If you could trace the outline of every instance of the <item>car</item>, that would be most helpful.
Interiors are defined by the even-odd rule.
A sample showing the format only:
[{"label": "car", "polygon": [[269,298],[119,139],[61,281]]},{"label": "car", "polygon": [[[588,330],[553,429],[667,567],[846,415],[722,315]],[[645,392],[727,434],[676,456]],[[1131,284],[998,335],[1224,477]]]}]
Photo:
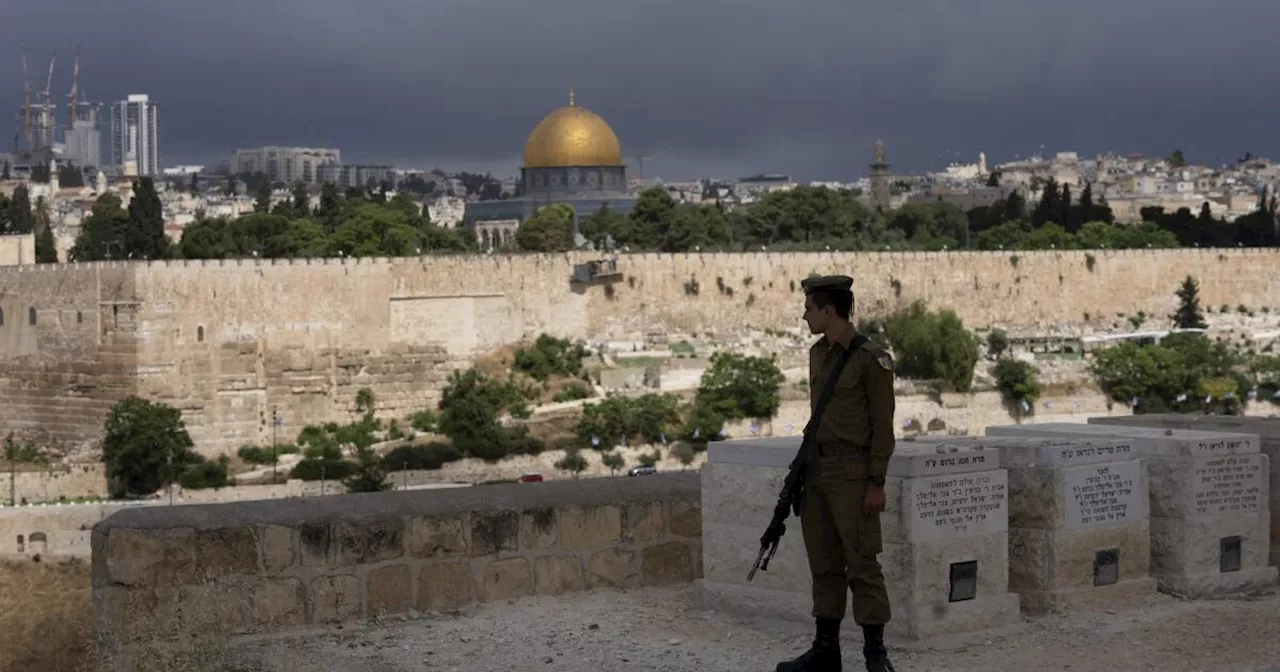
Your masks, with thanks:
[{"label": "car", "polygon": [[628,473],[629,476],[639,476],[656,474],[657,470],[655,466],[647,465],[642,465],[630,469]]},{"label": "car", "polygon": [[542,482],[545,480],[541,474],[530,474],[524,474],[518,478],[519,482],[524,483],[529,483]]}]

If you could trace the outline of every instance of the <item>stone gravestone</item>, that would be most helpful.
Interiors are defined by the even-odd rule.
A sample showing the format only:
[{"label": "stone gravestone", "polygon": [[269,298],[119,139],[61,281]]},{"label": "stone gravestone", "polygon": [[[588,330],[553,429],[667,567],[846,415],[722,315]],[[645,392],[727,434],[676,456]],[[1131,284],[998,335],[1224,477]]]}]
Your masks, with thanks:
[{"label": "stone gravestone", "polygon": [[1261,451],[1267,456],[1269,464],[1269,484],[1270,550],[1269,561],[1272,566],[1280,566],[1280,417],[1264,417],[1175,414],[1151,414],[1145,415],[1089,418],[1088,423],[1093,424],[1171,428],[1204,431],[1224,431],[1258,435],[1261,440]]},{"label": "stone gravestone", "polygon": [[[890,464],[886,485],[886,511],[880,515],[884,550],[880,557],[894,614],[886,630],[893,636],[918,639],[940,634],[979,631],[1020,623],[1018,597],[1008,591],[1008,500],[1006,472],[1000,468],[998,451],[983,448],[945,447],[900,442]],[[708,460],[702,471],[703,553],[704,578],[699,581],[705,607],[730,611],[811,621],[812,590],[799,517],[788,517],[786,533],[772,562],[749,583],[746,579],[771,516],[789,464],[801,444],[800,436],[709,443]]]},{"label": "stone gravestone", "polygon": [[1008,471],[1009,495],[1009,580],[1011,592],[1019,594],[1024,612],[1045,612],[1084,605],[1107,606],[1129,602],[1155,592],[1157,583],[1149,576],[1150,540],[1146,473],[1132,440],[1035,438],[1031,437],[922,437],[917,441],[927,444],[985,448],[999,451],[1001,467]]},{"label": "stone gravestone", "polygon": [[1267,566],[1270,547],[1270,516],[1267,507],[1267,456],[1260,453],[1258,435],[1085,424],[1049,423],[986,428],[988,435],[1122,438],[1133,439],[1147,466],[1151,523],[1152,571],[1161,591],[1192,598],[1252,591],[1275,584],[1277,568]]}]

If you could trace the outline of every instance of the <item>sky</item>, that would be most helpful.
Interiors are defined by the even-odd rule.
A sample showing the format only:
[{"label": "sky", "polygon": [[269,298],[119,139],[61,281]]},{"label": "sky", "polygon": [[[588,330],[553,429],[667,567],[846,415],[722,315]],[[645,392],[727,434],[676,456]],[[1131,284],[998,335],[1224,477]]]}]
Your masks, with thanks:
[{"label": "sky", "polygon": [[951,162],[973,162],[981,151],[993,162],[1059,151],[1164,155],[1181,148],[1191,162],[1218,165],[1248,153],[1280,159],[1275,122],[1280,104],[1280,63],[1274,47],[1280,11],[1277,0],[896,0],[625,0],[218,0],[14,0],[0,27],[0,107],[17,112],[22,102],[21,52],[27,52],[33,89],[41,89],[55,48],[54,97],[65,104],[74,50],[81,48],[81,90],[95,101],[116,100],[141,92],[160,102],[161,163],[217,165],[235,149],[273,144],[340,148],[344,161],[518,176],[524,139],[542,117],[565,102],[572,84],[578,104],[602,115],[618,134],[632,176],[643,154],[645,176],[669,179],[734,178],[757,173],[786,173],[799,180],[850,180],[867,175],[874,141],[882,138],[895,173],[939,170]]}]

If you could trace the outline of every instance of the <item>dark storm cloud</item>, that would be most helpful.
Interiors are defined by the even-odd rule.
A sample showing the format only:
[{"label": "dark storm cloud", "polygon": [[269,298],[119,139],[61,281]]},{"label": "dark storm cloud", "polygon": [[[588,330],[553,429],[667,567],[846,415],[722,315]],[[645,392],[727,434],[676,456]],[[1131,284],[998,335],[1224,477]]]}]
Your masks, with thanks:
[{"label": "dark storm cloud", "polygon": [[649,0],[625,2],[574,0],[361,0],[226,0],[210,3],[147,1],[22,0],[23,12],[0,27],[0,40],[12,55],[0,61],[0,101],[13,110],[21,100],[18,49],[27,48],[37,89],[52,48],[60,49],[54,92],[64,101],[72,51],[83,46],[82,85],[96,100],[144,91],[162,103],[162,160],[216,162],[232,149],[269,143],[341,147],[349,160],[515,172],[524,138],[541,116],[565,102],[572,83],[581,104],[602,114],[618,132],[627,155],[647,154],[646,173],[678,178],[778,170],[804,179],[849,178],[865,174],[872,141],[882,136],[898,169],[929,169],[985,151],[993,161],[1043,151],[1164,153],[1180,146],[1193,160],[1227,161],[1242,153],[1279,154],[1270,124],[1280,97],[1269,84],[1280,72],[1268,46],[1280,17],[1276,0],[1080,0],[1070,3],[1023,0],[910,0],[877,3],[829,0]]}]

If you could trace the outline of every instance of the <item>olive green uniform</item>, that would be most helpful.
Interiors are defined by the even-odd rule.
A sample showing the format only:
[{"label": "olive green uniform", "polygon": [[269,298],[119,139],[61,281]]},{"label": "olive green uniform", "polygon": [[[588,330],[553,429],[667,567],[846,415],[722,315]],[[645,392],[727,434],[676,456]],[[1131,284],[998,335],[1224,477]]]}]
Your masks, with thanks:
[{"label": "olive green uniform", "polygon": [[[884,477],[894,447],[893,420],[895,405],[893,390],[893,363],[889,355],[869,341],[856,348],[837,381],[834,392],[815,435],[801,513],[802,530],[813,581],[813,617],[841,620],[846,612],[846,584],[853,592],[853,616],[858,625],[882,625],[890,621],[891,611],[878,554],[882,551],[880,515],[864,513],[864,497],[871,477]],[[843,351],[849,348],[857,332],[852,325],[832,346],[823,338],[810,349],[810,375],[811,406],[815,406],[831,371]]]}]

